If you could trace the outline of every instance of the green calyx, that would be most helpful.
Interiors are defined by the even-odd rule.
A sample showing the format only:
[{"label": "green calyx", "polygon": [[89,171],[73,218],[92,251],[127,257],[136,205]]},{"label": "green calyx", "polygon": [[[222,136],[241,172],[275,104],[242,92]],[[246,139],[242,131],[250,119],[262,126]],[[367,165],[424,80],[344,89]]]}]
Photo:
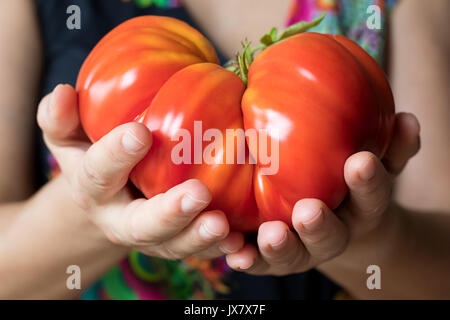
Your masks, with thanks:
[{"label": "green calyx", "polygon": [[247,85],[248,73],[249,68],[254,59],[255,54],[264,50],[270,46],[290,37],[307,31],[311,28],[320,24],[325,17],[325,11],[320,16],[310,22],[303,21],[290,26],[279,36],[277,28],[272,28],[269,33],[263,35],[260,39],[260,44],[257,46],[252,48],[249,41],[245,40],[242,44],[242,51],[237,54],[235,58],[226,63],[225,68],[235,73],[241,78],[245,85]]}]

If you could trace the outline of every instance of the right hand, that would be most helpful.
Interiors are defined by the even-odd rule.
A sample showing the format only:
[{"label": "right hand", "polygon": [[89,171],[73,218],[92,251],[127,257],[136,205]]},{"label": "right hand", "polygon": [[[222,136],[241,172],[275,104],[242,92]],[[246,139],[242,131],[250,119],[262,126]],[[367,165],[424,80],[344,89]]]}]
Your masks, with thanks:
[{"label": "right hand", "polygon": [[211,193],[199,180],[189,180],[149,199],[135,199],[127,184],[130,171],[147,154],[152,142],[151,132],[143,125],[138,123],[127,123],[116,128],[92,145],[82,130],[79,119],[76,92],[70,85],[58,85],[53,92],[42,99],[38,108],[37,121],[43,132],[44,140],[60,166],[62,173],[69,183],[74,201],[87,213],[91,221],[100,228],[111,242],[138,250],[148,255],[169,259],[182,259],[188,257],[195,257],[207,259],[235,252],[242,248],[244,241],[242,233],[229,232],[229,225],[224,213],[219,211],[202,212],[208,205],[211,200]]}]

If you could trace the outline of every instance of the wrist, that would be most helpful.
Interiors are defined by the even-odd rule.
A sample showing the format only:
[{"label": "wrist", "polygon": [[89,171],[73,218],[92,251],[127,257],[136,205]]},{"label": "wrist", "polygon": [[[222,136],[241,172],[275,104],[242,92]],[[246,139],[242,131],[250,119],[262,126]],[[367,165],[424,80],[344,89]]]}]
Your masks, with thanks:
[{"label": "wrist", "polygon": [[88,247],[96,248],[99,250],[110,252],[114,252],[114,256],[125,256],[131,249],[127,247],[118,245],[111,242],[102,229],[91,220],[88,213],[81,208],[72,200],[70,187],[68,181],[63,175],[60,175],[51,180],[45,188],[49,188],[48,192],[53,194],[47,194],[48,198],[59,199],[53,203],[52,208],[51,209],[62,212],[58,215],[63,219],[65,224],[70,225],[76,230],[75,233],[82,235],[83,243],[89,244]]}]

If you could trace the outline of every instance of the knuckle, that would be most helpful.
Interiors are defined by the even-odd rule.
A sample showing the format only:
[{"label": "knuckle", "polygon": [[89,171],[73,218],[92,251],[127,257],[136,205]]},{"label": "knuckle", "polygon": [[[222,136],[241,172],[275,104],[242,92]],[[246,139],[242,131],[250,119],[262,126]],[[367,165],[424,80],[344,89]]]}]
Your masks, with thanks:
[{"label": "knuckle", "polygon": [[[74,183],[72,183],[71,192],[71,196],[74,202],[82,209],[86,211],[90,209],[92,204],[92,200],[90,196],[80,188],[78,181]],[[77,179],[74,180],[77,181]]]},{"label": "knuckle", "polygon": [[381,218],[384,212],[388,209],[390,202],[387,200],[383,200],[378,202],[377,202],[372,206],[363,210],[362,220],[367,224],[372,223],[376,225]]},{"label": "knuckle", "polygon": [[386,198],[390,198],[390,197],[392,193],[392,186],[391,181],[390,181],[388,176],[386,174],[386,176],[371,183],[366,184],[360,191],[361,196],[368,198],[372,198],[375,196],[374,195],[379,197],[382,199]]},{"label": "knuckle", "polygon": [[129,235],[131,239],[131,242],[138,245],[141,244],[150,244],[154,242],[156,242],[152,239],[151,235],[149,235],[144,232],[140,222],[139,215],[135,213],[133,213],[128,220],[127,229]]},{"label": "knuckle", "polygon": [[349,233],[345,224],[340,226],[335,226],[328,232],[323,232],[315,237],[312,238],[308,241],[309,247],[315,248],[314,253],[314,257],[320,261],[328,260],[339,255],[346,249],[349,239]]},{"label": "knuckle", "polygon": [[160,194],[156,200],[159,200],[160,208],[157,220],[158,225],[163,228],[169,228],[177,224],[180,220],[185,218],[184,214],[181,213],[179,209],[176,201],[170,201],[164,194]]},{"label": "knuckle", "polygon": [[166,210],[162,211],[158,218],[158,225],[162,227],[162,228],[166,228],[172,225],[173,223],[174,218],[171,213],[171,211],[164,211]]},{"label": "knuckle", "polygon": [[330,235],[326,232],[317,232],[319,233],[311,234],[308,237],[308,241],[309,245],[317,247],[322,245],[326,242],[328,241]]},{"label": "knuckle", "polygon": [[125,246],[129,246],[131,244],[127,241],[124,241],[123,237],[122,237],[116,232],[112,230],[104,230],[104,234],[105,234],[109,241],[115,245]]},{"label": "knuckle", "polygon": [[88,158],[86,158],[86,160],[82,162],[82,170],[85,177],[88,181],[98,189],[101,190],[107,190],[109,186],[109,182],[107,178],[99,172]]},{"label": "knuckle", "polygon": [[270,264],[275,265],[281,270],[287,270],[291,272],[308,264],[308,259],[309,255],[306,251],[302,250],[296,250],[286,255],[281,255],[276,257],[272,257]]},{"label": "knuckle", "polygon": [[291,257],[289,258],[281,259],[277,261],[273,261],[272,264],[275,265],[280,273],[277,275],[285,275],[291,273],[295,270],[300,269],[303,265],[303,261],[302,263],[303,258]]},{"label": "knuckle", "polygon": [[134,223],[130,222],[128,229],[128,233],[130,237],[131,242],[137,245],[145,243],[144,238],[140,230],[133,226]]},{"label": "knuckle", "polygon": [[339,255],[344,251],[345,247],[338,245],[337,246],[333,245],[325,250],[319,250],[314,254],[314,258],[319,261],[326,261]]},{"label": "knuckle", "polygon": [[311,258],[310,254],[305,251],[300,252],[302,253],[297,254],[286,261],[285,265],[287,268],[287,270],[296,270],[300,269],[303,270],[307,270],[307,268],[310,264],[310,260]]},{"label": "knuckle", "polygon": [[124,155],[122,151],[114,145],[113,146],[111,140],[108,147],[104,150],[107,159],[112,163],[116,164],[127,165],[131,163],[129,154],[128,156]]},{"label": "knuckle", "polygon": [[283,267],[285,266],[289,266],[292,263],[293,259],[294,258],[283,256],[274,256],[270,258],[270,263],[273,264]]},{"label": "knuckle", "polygon": [[167,246],[164,246],[165,256],[167,259],[172,260],[181,260],[185,259],[190,255],[185,252],[182,252],[178,250],[171,248]]},{"label": "knuckle", "polygon": [[142,223],[141,216],[138,208],[137,211],[133,211],[129,213],[129,218],[127,218],[126,227],[126,231],[130,238],[131,242],[137,245],[154,246],[160,246],[163,240],[161,236],[150,231],[150,228],[143,228]]},{"label": "knuckle", "polygon": [[125,233],[126,232],[123,227],[121,223],[117,224],[106,222],[108,223],[100,224],[100,227],[104,232],[107,237],[112,243],[116,245],[125,246],[130,247],[137,246],[140,244],[136,244],[131,238],[130,240],[130,235]]},{"label": "knuckle", "polygon": [[[127,229],[126,230],[127,221],[130,219],[127,219],[127,212],[123,212],[119,220],[114,219],[112,220],[104,216],[100,215],[96,218],[94,214],[93,221],[104,233],[109,240],[115,245],[128,246],[128,247],[134,245],[134,244],[130,238],[129,234],[126,233]],[[113,210],[111,207],[108,211],[109,210]],[[122,219],[126,219],[125,221]]]},{"label": "knuckle", "polygon": [[205,260],[214,259],[224,255],[224,254],[221,250],[217,248],[218,249],[211,249],[196,253],[191,256],[198,259]]},{"label": "knuckle", "polygon": [[135,208],[130,215],[126,227],[127,233],[129,234],[133,242],[139,244],[161,245],[167,238],[166,234],[173,229],[174,221],[176,218],[172,212],[165,210],[164,206],[167,205],[162,201],[164,194],[159,194],[146,201],[152,201],[152,205],[156,210],[151,228],[144,228],[142,225],[142,214],[146,214],[149,212],[142,212],[140,208]]}]

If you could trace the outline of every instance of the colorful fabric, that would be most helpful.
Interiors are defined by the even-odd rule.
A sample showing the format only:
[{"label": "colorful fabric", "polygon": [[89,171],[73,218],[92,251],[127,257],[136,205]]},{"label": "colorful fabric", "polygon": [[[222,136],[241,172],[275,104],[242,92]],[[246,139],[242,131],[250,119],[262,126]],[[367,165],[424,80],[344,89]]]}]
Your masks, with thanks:
[{"label": "colorful fabric", "polygon": [[[383,58],[387,28],[386,23],[388,14],[397,0],[294,0],[291,7],[287,22],[287,26],[304,20],[309,21],[318,16],[325,10],[327,15],[320,25],[309,30],[312,32],[339,34],[343,35],[355,41],[363,48],[381,65],[383,64]],[[370,16],[374,14],[370,6],[378,6],[380,13],[380,28],[371,29],[367,27],[367,21]]]},{"label": "colorful fabric", "polygon": [[[124,300],[147,299],[151,300],[172,299],[213,299],[219,294],[227,294],[231,289],[225,284],[231,270],[227,265],[223,257],[206,261],[191,258],[180,261],[171,261],[147,256],[136,251],[132,251],[128,257],[110,270],[100,279],[83,293],[82,299],[117,299]],[[311,31],[327,33],[342,34],[356,41],[381,64],[384,47],[386,13],[393,4],[395,0],[294,0],[291,7],[287,21],[287,26],[303,20],[310,21],[324,11],[328,12],[325,20]],[[380,7],[382,15],[381,20],[382,28],[378,30],[371,30],[366,27],[366,21],[368,17],[367,7],[374,4]],[[156,6],[160,8],[173,8],[181,6],[181,0],[134,0],[135,4],[140,7]],[[51,170],[49,178],[56,176],[60,171],[54,157],[50,155],[48,161]],[[121,0],[127,2],[132,0]]]},{"label": "colorful fabric", "polygon": [[223,284],[224,275],[230,270],[226,264],[224,258],[220,258],[209,260],[201,260],[193,258],[189,258],[182,261],[172,261],[148,256],[133,250],[129,257],[106,273],[98,282],[83,293],[83,299],[145,300],[154,300],[175,299],[179,300],[198,299],[213,299],[217,293],[225,294],[229,293],[229,288]]},{"label": "colorful fabric", "polygon": [[[140,8],[146,8],[151,6],[155,6],[159,8],[175,8],[183,6],[181,0],[134,0],[135,4]],[[130,0],[123,0],[121,1],[128,2],[132,0]]]}]

